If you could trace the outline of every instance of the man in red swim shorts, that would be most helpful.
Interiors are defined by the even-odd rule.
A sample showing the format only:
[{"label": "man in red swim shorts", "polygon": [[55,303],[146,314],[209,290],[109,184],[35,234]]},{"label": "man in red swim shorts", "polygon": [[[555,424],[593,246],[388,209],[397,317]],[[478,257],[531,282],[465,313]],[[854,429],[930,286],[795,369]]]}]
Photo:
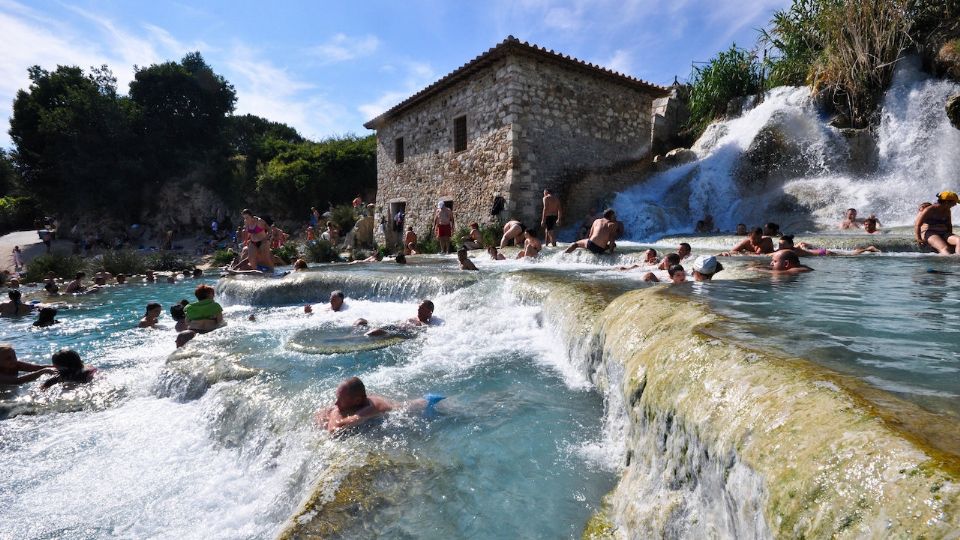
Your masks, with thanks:
[{"label": "man in red swim shorts", "polygon": [[434,220],[435,232],[440,245],[440,252],[443,254],[448,254],[452,252],[450,239],[451,239],[454,223],[454,215],[452,209],[446,206],[444,201],[438,201]]}]

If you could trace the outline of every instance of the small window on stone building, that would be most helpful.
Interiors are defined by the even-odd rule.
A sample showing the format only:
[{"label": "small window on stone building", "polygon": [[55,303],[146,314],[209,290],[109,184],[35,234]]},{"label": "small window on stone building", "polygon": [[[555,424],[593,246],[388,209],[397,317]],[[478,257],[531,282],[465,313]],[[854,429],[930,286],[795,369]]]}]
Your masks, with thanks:
[{"label": "small window on stone building", "polygon": [[462,116],[454,118],[454,152],[460,152],[467,149],[467,137],[466,116]]},{"label": "small window on stone building", "polygon": [[398,165],[404,162],[404,139],[401,137],[395,140],[395,161]]}]

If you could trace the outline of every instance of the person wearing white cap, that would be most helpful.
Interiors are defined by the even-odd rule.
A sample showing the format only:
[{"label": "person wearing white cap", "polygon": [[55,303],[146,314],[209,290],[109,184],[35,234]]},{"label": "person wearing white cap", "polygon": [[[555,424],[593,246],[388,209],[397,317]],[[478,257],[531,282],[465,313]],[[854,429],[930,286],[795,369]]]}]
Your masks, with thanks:
[{"label": "person wearing white cap", "polygon": [[722,266],[714,256],[700,256],[695,259],[692,267],[694,280],[697,281],[707,281],[711,280],[714,274],[723,270]]}]

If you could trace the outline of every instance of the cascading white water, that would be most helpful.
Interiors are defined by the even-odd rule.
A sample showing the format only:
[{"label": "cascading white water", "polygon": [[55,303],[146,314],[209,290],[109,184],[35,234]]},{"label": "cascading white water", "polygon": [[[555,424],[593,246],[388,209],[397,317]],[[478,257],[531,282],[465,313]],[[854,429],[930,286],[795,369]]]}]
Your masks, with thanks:
[{"label": "cascading white water", "polygon": [[870,140],[862,133],[849,140],[842,131],[828,125],[816,107],[807,88],[779,87],[765,94],[763,101],[737,118],[712,124],[692,148],[699,159],[657,174],[616,196],[613,207],[626,227],[628,239],[652,240],[664,235],[691,232],[696,221],[710,213],[721,230],[733,230],[739,222],[754,226],[772,220],[793,231],[834,227],[847,207],[859,208],[861,214],[875,213],[886,226],[911,224],[919,203],[933,198],[938,191],[957,188],[960,165],[960,131],[950,125],[944,107],[947,97],[960,91],[960,85],[926,76],[915,59],[904,59],[894,75],[894,82],[884,98],[881,123]]}]

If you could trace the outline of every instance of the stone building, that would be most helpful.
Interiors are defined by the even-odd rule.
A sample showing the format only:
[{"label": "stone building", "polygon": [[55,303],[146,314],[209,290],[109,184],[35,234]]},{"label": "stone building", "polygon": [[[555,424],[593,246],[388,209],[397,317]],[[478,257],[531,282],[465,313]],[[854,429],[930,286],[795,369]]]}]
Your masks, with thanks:
[{"label": "stone building", "polygon": [[[638,180],[650,163],[653,100],[669,96],[667,89],[520,41],[512,36],[364,125],[377,131],[377,215],[386,218],[386,238],[377,238],[393,246],[399,240],[393,217],[402,211],[406,221],[422,238],[432,233],[433,216],[439,200],[454,208],[458,228],[472,221],[487,223],[516,218],[529,225],[539,225],[543,189],[550,188],[564,201],[565,226],[577,222],[609,194]],[[497,199],[503,202],[503,210],[497,217],[491,214]]]}]

